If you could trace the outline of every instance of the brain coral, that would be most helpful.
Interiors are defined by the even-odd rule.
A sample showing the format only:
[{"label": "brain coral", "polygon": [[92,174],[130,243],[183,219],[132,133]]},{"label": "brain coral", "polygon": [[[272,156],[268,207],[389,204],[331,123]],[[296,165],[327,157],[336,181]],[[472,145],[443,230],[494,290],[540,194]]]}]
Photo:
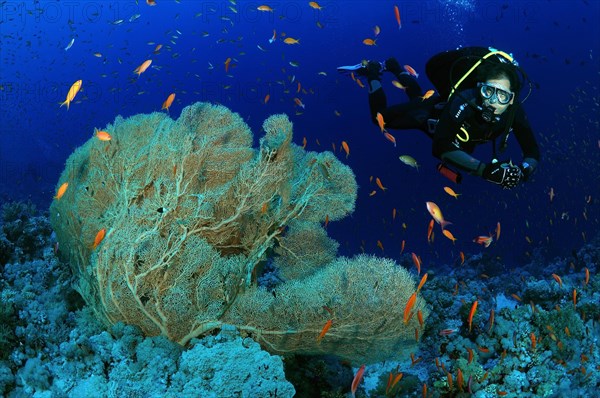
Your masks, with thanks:
[{"label": "brain coral", "polygon": [[[70,182],[66,193],[51,205],[51,220],[63,253],[77,278],[76,288],[107,326],[120,321],[138,326],[148,335],[163,335],[181,344],[226,324],[234,325],[273,352],[332,353],[354,362],[375,362],[414,346],[414,329],[420,327],[414,317],[406,324],[401,320],[405,304],[416,287],[411,275],[392,261],[362,255],[352,259],[336,258],[337,243],[327,236],[321,224],[327,219],[337,221],[354,210],[357,187],[353,172],[331,153],[308,152],[292,142],[292,124],[285,115],[274,115],[265,120],[258,150],[252,147],[253,135],[239,115],[222,106],[200,103],[185,107],[177,121],[163,113],[141,114],[124,119],[119,117],[104,129],[112,135],[110,142],[92,138],[70,156],[58,183]],[[257,286],[256,279],[261,265],[274,256],[273,263],[287,280],[272,291]],[[316,339],[326,321],[333,317],[333,326],[321,342]],[[105,238],[95,246],[96,235],[104,228]],[[426,310],[420,296],[415,309]]]}]

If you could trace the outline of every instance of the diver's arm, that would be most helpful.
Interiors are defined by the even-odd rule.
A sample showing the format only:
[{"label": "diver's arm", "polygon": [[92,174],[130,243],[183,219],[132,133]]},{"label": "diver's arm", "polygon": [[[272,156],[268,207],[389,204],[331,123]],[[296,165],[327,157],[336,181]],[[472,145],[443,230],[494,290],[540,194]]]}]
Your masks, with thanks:
[{"label": "diver's arm", "polygon": [[526,176],[527,177],[533,173],[537,167],[538,161],[539,163],[540,153],[539,148],[532,129],[531,128],[524,110],[519,103],[515,111],[515,119],[513,125],[514,133],[523,153],[523,169]]},{"label": "diver's arm", "polygon": [[463,151],[459,150],[454,150],[443,153],[440,158],[444,161],[461,169],[468,172],[473,175],[482,176],[484,170],[486,165],[482,162]]},{"label": "diver's arm", "polygon": [[467,105],[465,99],[456,95],[444,109],[437,124],[434,136],[432,149],[433,155],[441,160],[459,168],[472,174],[481,176],[485,167],[484,163],[473,157],[467,151],[472,150],[472,146],[460,141],[457,136],[463,134],[460,129],[465,120],[473,116],[473,110],[471,106]]}]

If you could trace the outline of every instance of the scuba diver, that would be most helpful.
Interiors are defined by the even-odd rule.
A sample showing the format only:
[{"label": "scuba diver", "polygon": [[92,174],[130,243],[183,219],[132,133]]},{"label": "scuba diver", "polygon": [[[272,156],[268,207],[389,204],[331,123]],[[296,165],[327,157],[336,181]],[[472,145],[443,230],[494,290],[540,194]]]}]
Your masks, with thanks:
[{"label": "scuba diver", "polygon": [[[427,62],[426,73],[439,95],[424,96],[417,80],[418,75],[408,66],[403,69],[395,58],[390,58],[384,62],[364,61],[359,65],[338,67],[339,72],[353,71],[368,80],[370,110],[372,121],[378,125],[377,114],[381,114],[388,129],[420,129],[433,139],[432,154],[441,161],[437,168],[442,174],[458,184],[463,177],[457,169],[479,176],[506,189],[514,188],[522,181],[526,181],[535,170],[539,160],[539,148],[519,98],[520,87],[528,79],[511,55],[491,48],[468,47],[436,54]],[[392,73],[397,80],[396,86],[403,88],[409,98],[408,102],[387,107],[386,97],[381,84],[381,76],[384,71]],[[501,138],[498,153],[504,151],[511,131],[515,136],[524,155],[520,166],[509,161],[497,161],[496,139]],[[491,161],[485,162],[470,156],[476,146],[491,141],[493,157]]]}]

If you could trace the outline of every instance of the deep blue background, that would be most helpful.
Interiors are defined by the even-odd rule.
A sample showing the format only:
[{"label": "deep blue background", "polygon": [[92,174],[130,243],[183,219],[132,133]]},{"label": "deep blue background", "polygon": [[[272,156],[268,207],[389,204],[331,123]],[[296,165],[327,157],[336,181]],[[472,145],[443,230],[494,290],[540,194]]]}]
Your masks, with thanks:
[{"label": "deep blue background", "polygon": [[[155,7],[133,1],[0,1],[1,78],[0,201],[29,199],[46,209],[54,195],[58,178],[70,153],[117,116],[158,111],[171,91],[178,95],[169,113],[175,119],[183,107],[197,101],[220,102],[242,115],[259,139],[262,122],[269,114],[285,112],[294,120],[296,144],[308,137],[308,150],[330,150],[346,139],[352,152],[349,158],[337,151],[341,160],[353,168],[360,186],[355,214],[329,226],[329,233],[341,242],[343,255],[362,251],[381,253],[375,242],[382,241],[387,256],[398,257],[401,241],[406,240],[406,251],[421,254],[427,266],[456,261],[459,250],[471,255],[483,250],[502,259],[507,270],[524,263],[535,250],[548,257],[566,256],[598,233],[600,188],[599,66],[600,52],[600,1],[585,1],[320,1],[321,11],[310,8],[307,1],[275,1],[251,2],[158,0]],[[436,172],[428,138],[418,131],[392,131],[399,144],[395,149],[370,122],[366,92],[347,76],[338,74],[335,67],[368,59],[384,60],[392,55],[421,73],[419,81],[425,90],[432,88],[423,71],[427,59],[439,51],[470,45],[492,46],[513,53],[537,87],[524,105],[541,147],[542,161],[533,181],[512,191],[505,191],[468,175],[460,186],[454,186]],[[424,202],[435,201],[453,225],[449,228],[458,239],[455,245],[442,236],[438,227],[433,245],[425,242],[429,217]],[[501,239],[487,250],[471,242],[475,236],[492,232],[499,221],[502,225]],[[83,88],[69,109],[59,107],[73,81],[83,79]],[[392,86],[388,75],[383,82],[390,103],[404,100],[402,92]],[[415,157],[421,165],[419,172],[404,165],[397,158],[405,153]],[[153,59],[152,67],[138,78],[131,72],[146,59]],[[374,37],[373,26],[382,27],[376,46],[364,46],[361,40]],[[519,147],[513,138],[508,156],[520,161]],[[400,8],[403,29],[398,29],[392,9],[396,3]],[[292,99],[298,95],[307,106],[299,115]],[[442,188],[449,185],[462,195],[457,200],[447,195]],[[484,159],[491,153],[489,144],[478,149],[475,155]],[[285,45],[281,34],[300,39],[300,45]],[[388,190],[383,194],[369,179],[379,177]],[[263,3],[271,6],[275,12],[259,12],[255,8]],[[229,57],[233,59],[227,76],[222,63]],[[293,75],[307,92],[297,94]],[[151,54],[156,44],[164,44],[159,55]],[[279,40],[268,44],[274,28]],[[64,50],[73,36],[76,42],[69,51]],[[393,207],[399,212],[395,221],[390,220]],[[549,189],[553,187],[556,197],[550,202]],[[272,97],[266,105],[262,101],[267,92]],[[133,14],[142,14],[136,21],[128,22]]]}]

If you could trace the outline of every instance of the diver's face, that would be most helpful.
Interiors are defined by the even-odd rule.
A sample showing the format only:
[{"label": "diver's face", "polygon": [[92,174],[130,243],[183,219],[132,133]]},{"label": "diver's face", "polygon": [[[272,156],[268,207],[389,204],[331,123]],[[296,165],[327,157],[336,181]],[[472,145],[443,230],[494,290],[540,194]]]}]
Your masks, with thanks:
[{"label": "diver's face", "polygon": [[[499,103],[496,93],[489,98],[485,98],[481,93],[483,105],[487,107],[492,107],[494,110],[494,114],[499,115],[505,112],[509,105],[513,104],[514,98],[514,94],[508,103],[504,104]],[[512,93],[510,89],[510,81],[504,77],[493,79],[487,79],[485,83],[486,84],[508,93]]]}]

